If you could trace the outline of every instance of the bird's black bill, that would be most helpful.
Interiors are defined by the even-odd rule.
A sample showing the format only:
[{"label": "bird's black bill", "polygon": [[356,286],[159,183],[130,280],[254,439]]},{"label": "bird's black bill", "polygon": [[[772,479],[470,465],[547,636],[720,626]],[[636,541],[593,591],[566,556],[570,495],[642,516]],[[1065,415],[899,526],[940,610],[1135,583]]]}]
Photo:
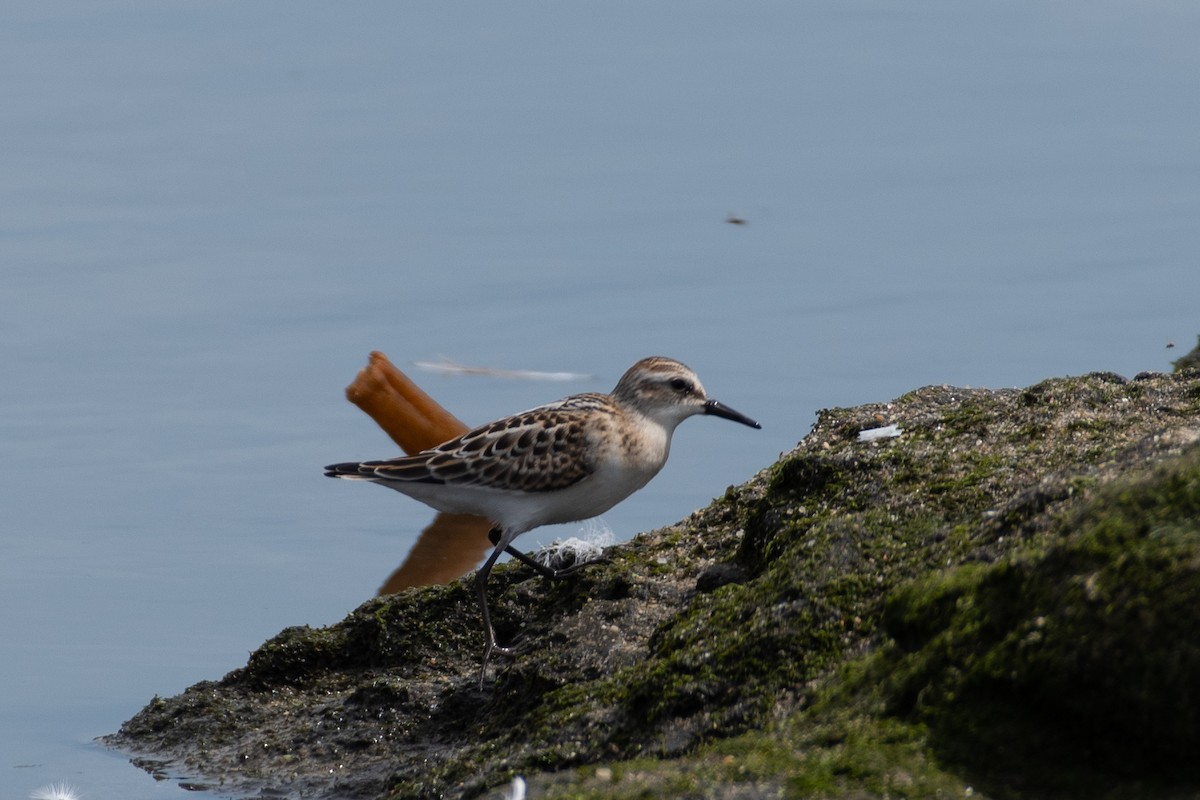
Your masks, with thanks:
[{"label": "bird's black bill", "polygon": [[756,421],[715,400],[708,400],[704,406],[704,414],[713,415],[741,423],[757,429],[761,429],[761,425]]}]

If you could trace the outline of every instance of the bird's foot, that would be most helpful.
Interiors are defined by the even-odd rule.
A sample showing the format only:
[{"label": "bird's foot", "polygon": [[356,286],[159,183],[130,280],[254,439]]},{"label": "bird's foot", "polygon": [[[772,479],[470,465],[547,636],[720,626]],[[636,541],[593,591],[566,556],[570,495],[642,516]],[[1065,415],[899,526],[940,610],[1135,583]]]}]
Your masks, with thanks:
[{"label": "bird's foot", "polygon": [[511,546],[505,549],[510,556],[536,571],[542,576],[549,579],[559,579],[573,576],[585,567],[596,564],[611,563],[611,560],[603,556],[575,562],[569,566],[561,568],[555,568],[543,563]]},{"label": "bird's foot", "polygon": [[608,564],[612,563],[612,559],[602,556],[599,557],[578,561],[566,567],[551,570],[552,574],[546,576],[556,579],[571,577],[585,568],[599,564]]},{"label": "bird's foot", "polygon": [[490,636],[486,642],[481,665],[479,683],[479,687],[482,692],[489,662],[493,654],[508,657],[515,657],[517,648],[498,645],[494,639]]}]

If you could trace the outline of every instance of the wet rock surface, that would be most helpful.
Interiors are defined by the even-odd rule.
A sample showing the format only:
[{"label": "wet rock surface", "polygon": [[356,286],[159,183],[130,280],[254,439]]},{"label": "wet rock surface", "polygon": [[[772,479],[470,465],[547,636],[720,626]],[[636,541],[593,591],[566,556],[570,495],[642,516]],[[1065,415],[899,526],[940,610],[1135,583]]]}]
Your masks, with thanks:
[{"label": "wet rock surface", "polygon": [[[514,776],[524,776],[530,797],[1021,796],[1189,795],[1197,779],[1190,755],[1200,744],[1200,373],[1186,370],[1126,379],[1106,372],[1003,391],[927,386],[887,403],[821,411],[812,432],[778,462],[679,523],[640,535],[569,581],[547,581],[512,563],[494,571],[491,592],[499,638],[522,646],[518,658],[498,661],[479,689],[480,629],[469,580],[372,600],[330,628],[289,628],[256,650],[245,667],[172,698],[156,698],[105,743],[134,754],[145,767],[226,791],[320,797],[498,797]],[[901,434],[860,442],[859,432],[890,425]]]}]

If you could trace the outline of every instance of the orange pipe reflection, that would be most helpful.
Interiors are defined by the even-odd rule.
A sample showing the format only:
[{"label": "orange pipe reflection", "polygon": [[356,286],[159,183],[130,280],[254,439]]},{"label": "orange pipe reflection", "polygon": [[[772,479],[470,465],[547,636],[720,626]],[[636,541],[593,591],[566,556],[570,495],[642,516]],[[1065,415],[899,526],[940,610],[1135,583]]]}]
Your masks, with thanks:
[{"label": "orange pipe reflection", "polygon": [[[468,427],[440,405],[390,362],[383,353],[375,351],[370,354],[368,364],[345,390],[347,398],[367,414],[409,455],[444,442],[467,431]],[[450,582],[473,569],[492,546],[487,536],[491,526],[486,519],[471,515],[439,513],[423,531],[405,560],[380,587],[378,594],[393,594],[410,587]]]}]

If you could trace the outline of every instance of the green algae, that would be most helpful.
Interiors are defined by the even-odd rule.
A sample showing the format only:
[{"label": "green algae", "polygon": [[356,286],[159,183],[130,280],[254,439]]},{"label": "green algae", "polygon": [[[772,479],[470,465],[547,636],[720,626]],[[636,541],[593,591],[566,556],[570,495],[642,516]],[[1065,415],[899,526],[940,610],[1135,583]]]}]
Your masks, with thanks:
[{"label": "green algae", "polygon": [[[111,740],[117,746],[153,751],[186,768],[254,789],[399,797],[478,796],[523,774],[538,797],[913,797],[1055,793],[1083,797],[1114,780],[1122,787],[1187,784],[1193,777],[1176,767],[1195,743],[1195,657],[1186,630],[1196,630],[1194,461],[1200,375],[1147,375],[1131,381],[1100,372],[1012,391],[925,387],[889,403],[822,411],[812,432],[778,462],[677,525],[639,536],[572,582],[545,583],[518,565],[494,572],[493,607],[501,637],[525,641],[526,650],[478,691],[478,614],[467,582],[369,601],[335,627],[285,630],[226,678],[150,704]],[[858,443],[857,431],[895,422],[904,432],[899,438]]]},{"label": "green algae", "polygon": [[[1018,771],[1044,791],[1065,791],[1061,777],[1104,776],[1112,782],[1151,774],[1157,781],[1194,781],[1200,773],[1193,757],[1200,745],[1200,590],[1200,451],[1193,449],[1185,455],[1104,488],[1063,522],[1053,542],[985,568],[961,567],[902,588],[889,598],[883,621],[897,647],[885,653],[890,711],[928,724],[936,751],[993,781]],[[1030,766],[1048,763],[1054,768],[1029,776]]]}]

